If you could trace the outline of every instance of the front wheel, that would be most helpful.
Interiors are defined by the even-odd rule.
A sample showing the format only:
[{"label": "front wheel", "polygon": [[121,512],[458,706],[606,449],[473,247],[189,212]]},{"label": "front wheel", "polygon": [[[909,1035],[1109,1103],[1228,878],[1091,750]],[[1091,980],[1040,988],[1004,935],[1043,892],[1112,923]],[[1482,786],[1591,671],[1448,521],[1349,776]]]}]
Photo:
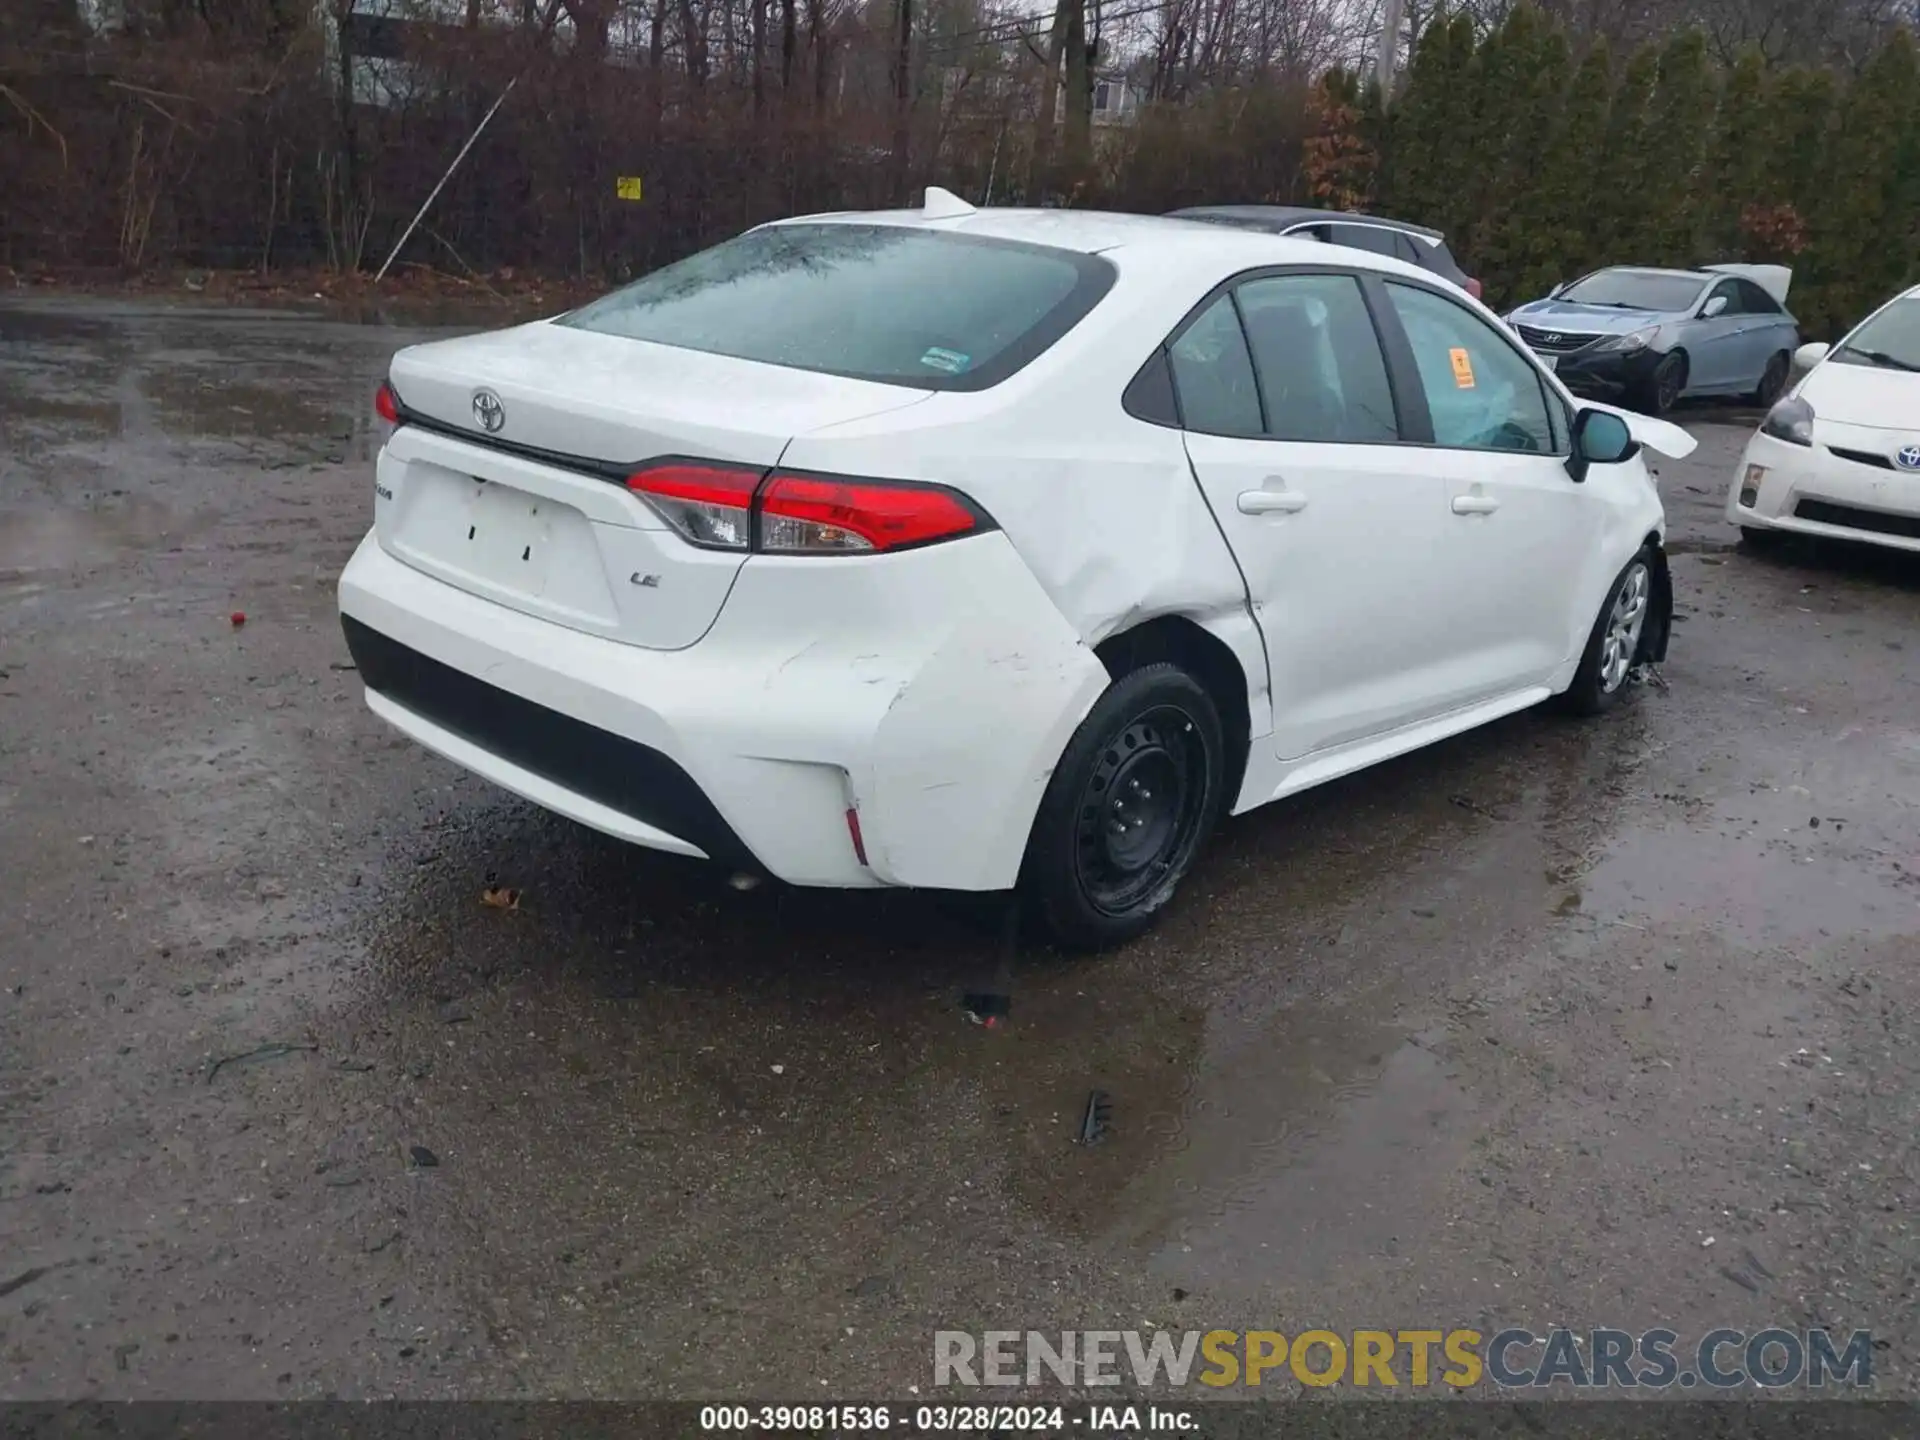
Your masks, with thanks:
[{"label": "front wheel", "polygon": [[1045,931],[1065,949],[1100,949],[1132,938],[1149,928],[1191,866],[1222,805],[1226,770],[1222,724],[1209,694],[1192,676],[1173,664],[1155,663],[1126,674],[1108,688],[1073,735],[1053,773],[1032,828],[1021,880],[1026,899]]},{"label": "front wheel", "polygon": [[1791,356],[1782,350],[1770,358],[1762,374],[1758,387],[1750,398],[1756,407],[1769,408],[1779,399],[1786,387],[1791,364]]},{"label": "front wheel", "polygon": [[1595,623],[1571,685],[1562,698],[1564,708],[1579,716],[1595,716],[1613,707],[1625,693],[1654,600],[1651,554],[1644,548],[1632,558],[1613,585]]},{"label": "front wheel", "polygon": [[1677,352],[1660,360],[1642,388],[1639,408],[1648,415],[1657,418],[1666,416],[1677,403],[1684,391],[1688,376],[1688,363],[1685,354]]}]

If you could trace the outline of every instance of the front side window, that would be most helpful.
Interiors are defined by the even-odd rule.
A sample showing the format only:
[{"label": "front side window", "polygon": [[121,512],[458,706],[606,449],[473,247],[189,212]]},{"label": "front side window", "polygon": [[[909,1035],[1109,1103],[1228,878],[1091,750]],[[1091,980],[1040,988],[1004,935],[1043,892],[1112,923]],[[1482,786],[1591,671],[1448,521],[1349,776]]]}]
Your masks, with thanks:
[{"label": "front side window", "polygon": [[1553,454],[1559,449],[1544,387],[1537,370],[1490,325],[1455,302],[1416,286],[1390,282],[1385,286],[1409,341],[1431,419],[1435,443],[1445,447]]},{"label": "front side window", "polygon": [[1782,313],[1781,307],[1765,289],[1753,281],[1743,279],[1736,282],[1743,312],[1751,314],[1776,316]]},{"label": "front side window", "polygon": [[561,319],[560,323],[591,331],[753,361],[916,388],[978,390],[1004,379],[1050,347],[1097,304],[1113,283],[1113,267],[1094,256],[1038,245],[895,226],[816,224],[766,226],[664,268]]},{"label": "front side window", "polygon": [[1258,437],[1263,429],[1260,399],[1245,336],[1231,296],[1223,294],[1186,328],[1168,349],[1182,424],[1189,430],[1227,436]]},{"label": "front side window", "polygon": [[1358,282],[1352,276],[1300,274],[1250,280],[1236,292],[1265,409],[1267,435],[1275,439],[1332,443],[1389,443],[1399,436],[1384,357]]}]

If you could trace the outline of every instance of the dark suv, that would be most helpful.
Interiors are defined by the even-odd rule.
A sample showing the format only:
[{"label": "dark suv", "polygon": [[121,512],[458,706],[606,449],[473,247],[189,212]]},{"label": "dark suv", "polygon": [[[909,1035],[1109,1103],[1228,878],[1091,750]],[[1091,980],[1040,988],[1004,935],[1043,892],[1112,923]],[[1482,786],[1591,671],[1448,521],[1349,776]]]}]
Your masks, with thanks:
[{"label": "dark suv", "polygon": [[1171,212],[1172,216],[1291,236],[1311,237],[1329,243],[1394,256],[1439,275],[1466,290],[1476,299],[1482,298],[1481,283],[1465,273],[1451,253],[1441,232],[1405,222],[1355,213],[1260,205],[1230,205],[1187,208]]}]

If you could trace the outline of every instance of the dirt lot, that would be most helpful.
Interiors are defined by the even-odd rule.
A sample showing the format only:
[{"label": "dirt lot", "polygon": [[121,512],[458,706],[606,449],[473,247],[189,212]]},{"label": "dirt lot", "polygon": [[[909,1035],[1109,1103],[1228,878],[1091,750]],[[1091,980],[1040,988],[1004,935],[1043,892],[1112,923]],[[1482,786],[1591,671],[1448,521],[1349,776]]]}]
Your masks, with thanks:
[{"label": "dirt lot", "polygon": [[[935,1328],[1196,1326],[1872,1327],[1881,1393],[1915,1394],[1920,1323],[1920,669],[1920,565],[1835,549],[1739,553],[1717,510],[1744,432],[1699,415],[1696,459],[1663,465],[1682,614],[1662,689],[1593,727],[1532,713],[1232,823],[1155,936],[1105,960],[1022,959],[1011,1028],[965,1024],[957,996],[994,954],[991,924],[925,898],[731,892],[708,870],[621,847],[499,794],[386,733],[366,712],[334,618],[332,583],[371,514],[368,396],[390,350],[423,332],[259,313],[33,299],[0,311],[0,1396],[878,1396],[927,1387]],[[1113,1093],[1115,1134],[1093,1149],[1071,1141],[1091,1086]],[[525,891],[517,912],[479,903],[490,877]]]}]

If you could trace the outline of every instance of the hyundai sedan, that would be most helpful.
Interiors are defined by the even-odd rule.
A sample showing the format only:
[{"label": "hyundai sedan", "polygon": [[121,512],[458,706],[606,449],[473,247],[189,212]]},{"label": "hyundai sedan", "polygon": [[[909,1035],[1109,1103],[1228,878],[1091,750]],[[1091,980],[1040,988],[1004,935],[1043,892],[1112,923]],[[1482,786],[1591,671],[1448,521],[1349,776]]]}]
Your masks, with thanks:
[{"label": "hyundai sedan", "polygon": [[1575,392],[1628,402],[1651,415],[1664,415],[1684,397],[1740,398],[1765,407],[1779,398],[1790,376],[1790,357],[1800,342],[1797,323],[1784,307],[1793,272],[1782,266],[1728,264],[1683,271],[1617,266],[1597,271],[1511,312],[1507,320]]},{"label": "hyundai sedan", "polygon": [[1486,310],[1448,283],[1392,258],[1180,220],[1061,211],[979,211],[935,189],[922,210],[808,217],[759,227],[554,320],[401,350],[376,401],[389,433],[373,474],[373,526],[339,580],[343,625],[374,713],[430,750],[538,804],[624,840],[799,885],[1018,891],[1045,932],[1070,947],[1100,947],[1139,933],[1161,912],[1217,821],[1551,698],[1591,715],[1620,701],[1635,665],[1664,656],[1671,608],[1662,508],[1639,447],[1687,454],[1693,441],[1672,426],[1578,403]]}]

